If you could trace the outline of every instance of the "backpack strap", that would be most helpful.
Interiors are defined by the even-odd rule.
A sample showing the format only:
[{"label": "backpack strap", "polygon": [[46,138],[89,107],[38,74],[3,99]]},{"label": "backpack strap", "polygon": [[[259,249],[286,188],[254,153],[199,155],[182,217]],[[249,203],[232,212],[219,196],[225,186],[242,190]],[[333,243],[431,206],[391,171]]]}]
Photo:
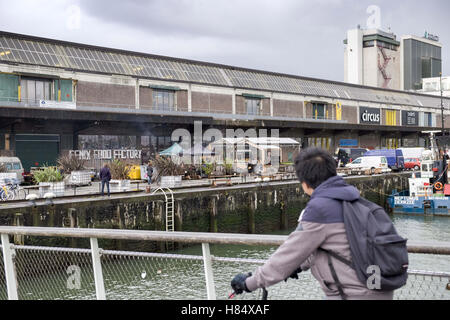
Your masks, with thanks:
[{"label": "backpack strap", "polygon": [[343,287],[338,277],[332,261],[331,257],[333,257],[349,266],[353,268],[352,263],[346,259],[337,254],[332,251],[324,249],[319,247],[318,250],[326,253],[327,255],[328,261],[328,265],[330,269],[332,276],[339,293],[343,300],[347,300],[347,297],[343,290]]},{"label": "backpack strap", "polygon": [[324,252],[338,260],[345,264],[354,269],[352,262],[346,259],[334,252],[330,250],[322,249],[324,248],[319,247],[318,250]]}]

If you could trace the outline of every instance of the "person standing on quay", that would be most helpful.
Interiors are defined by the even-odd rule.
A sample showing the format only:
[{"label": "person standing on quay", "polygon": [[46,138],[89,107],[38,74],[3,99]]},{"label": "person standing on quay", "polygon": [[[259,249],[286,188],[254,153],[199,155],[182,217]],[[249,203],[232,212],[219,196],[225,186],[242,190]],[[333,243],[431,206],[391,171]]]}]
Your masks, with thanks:
[{"label": "person standing on quay", "polygon": [[153,172],[152,162],[150,161],[149,160],[147,167],[147,173],[148,185],[150,186],[152,182],[152,178]]},{"label": "person standing on quay", "polygon": [[110,195],[110,185],[111,175],[109,167],[107,163],[105,163],[103,167],[100,171],[101,189],[101,195],[104,196],[104,191],[105,183],[107,186],[108,198]]}]

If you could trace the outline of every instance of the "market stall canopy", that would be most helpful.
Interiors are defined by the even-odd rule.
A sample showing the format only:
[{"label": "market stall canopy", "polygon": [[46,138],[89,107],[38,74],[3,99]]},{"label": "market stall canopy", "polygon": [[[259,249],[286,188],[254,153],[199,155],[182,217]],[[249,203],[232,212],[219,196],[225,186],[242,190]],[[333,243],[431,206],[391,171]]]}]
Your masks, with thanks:
[{"label": "market stall canopy", "polygon": [[172,146],[160,152],[159,155],[164,156],[177,156],[181,153],[183,153],[183,149],[182,148],[178,143],[174,143]]}]

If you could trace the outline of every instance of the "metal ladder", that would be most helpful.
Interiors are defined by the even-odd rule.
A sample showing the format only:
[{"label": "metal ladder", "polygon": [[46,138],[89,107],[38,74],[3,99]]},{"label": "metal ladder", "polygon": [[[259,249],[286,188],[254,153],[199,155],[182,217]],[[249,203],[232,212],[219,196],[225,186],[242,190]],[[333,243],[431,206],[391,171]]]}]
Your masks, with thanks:
[{"label": "metal ladder", "polygon": [[[153,196],[156,192],[160,191],[164,194],[165,198],[166,227],[166,231],[175,231],[174,214],[174,198],[172,190],[169,188],[161,188],[161,187],[157,189],[152,193]],[[168,192],[164,191],[167,190]]]}]

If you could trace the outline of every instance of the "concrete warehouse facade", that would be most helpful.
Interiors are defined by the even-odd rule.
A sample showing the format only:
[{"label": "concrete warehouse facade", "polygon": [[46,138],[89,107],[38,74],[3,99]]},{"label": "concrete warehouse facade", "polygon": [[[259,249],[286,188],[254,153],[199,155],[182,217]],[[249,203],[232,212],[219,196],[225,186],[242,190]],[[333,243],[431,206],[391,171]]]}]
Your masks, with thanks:
[{"label": "concrete warehouse facade", "polygon": [[[338,147],[358,147],[374,148],[425,145],[425,139],[419,131],[440,128],[441,118],[440,98],[428,95],[369,87],[283,74],[99,47],[4,32],[0,32],[0,154],[18,155],[26,167],[54,163],[58,155],[69,150],[98,149],[140,149],[143,159],[171,145],[171,134],[176,129],[183,128],[193,133],[195,121],[201,121],[203,130],[216,128],[224,132],[228,129],[279,129],[280,137],[289,137],[301,142],[303,147],[313,145],[325,148],[332,152]],[[450,98],[444,98],[446,108],[450,107]],[[450,127],[450,117],[446,116],[445,126]]]}]

